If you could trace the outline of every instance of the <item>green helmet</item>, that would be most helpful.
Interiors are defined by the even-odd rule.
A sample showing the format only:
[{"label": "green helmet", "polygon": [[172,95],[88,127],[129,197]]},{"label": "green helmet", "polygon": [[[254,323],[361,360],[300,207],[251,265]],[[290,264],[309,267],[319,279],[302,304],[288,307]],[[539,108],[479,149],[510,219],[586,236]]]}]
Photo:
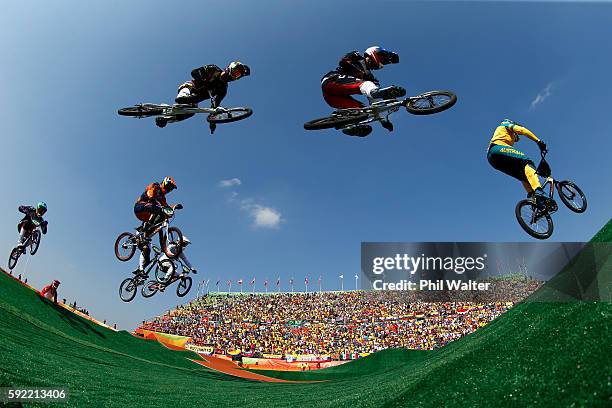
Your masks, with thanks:
[{"label": "green helmet", "polygon": [[41,215],[45,213],[47,210],[47,205],[45,202],[41,201],[37,203],[35,208],[37,213]]}]

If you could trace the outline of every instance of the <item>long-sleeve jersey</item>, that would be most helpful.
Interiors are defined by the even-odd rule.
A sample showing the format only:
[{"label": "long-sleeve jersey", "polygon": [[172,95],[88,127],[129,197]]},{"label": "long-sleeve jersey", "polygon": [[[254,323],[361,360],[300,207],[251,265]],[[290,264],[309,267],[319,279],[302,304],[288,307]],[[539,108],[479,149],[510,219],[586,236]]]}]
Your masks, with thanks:
[{"label": "long-sleeve jersey", "polygon": [[167,204],[165,196],[160,184],[155,182],[148,185],[143,193],[138,197],[137,202],[146,202],[157,203],[165,207]]},{"label": "long-sleeve jersey", "polygon": [[198,103],[210,98],[212,94],[213,102],[213,106],[217,107],[226,95],[227,94],[228,84],[227,80],[223,78],[222,74],[224,71],[216,65],[210,64],[192,70],[191,75],[193,79],[190,83],[192,84],[192,93]]},{"label": "long-sleeve jersey", "polygon": [[35,207],[24,205],[18,206],[18,211],[25,214],[19,224],[21,225],[27,223],[33,228],[35,227],[32,225],[40,225],[43,233],[46,234],[47,230],[47,223],[42,217],[37,215]]},{"label": "long-sleeve jersey", "polygon": [[511,123],[505,124],[502,121],[502,124],[496,128],[492,138],[490,144],[502,145],[512,147],[519,139],[519,135],[523,135],[536,142],[540,141],[538,137],[528,129],[520,125]]},{"label": "long-sleeve jersey", "polygon": [[362,80],[375,82],[377,85],[379,82],[365,65],[365,57],[357,51],[353,51],[344,55],[340,60],[336,69],[327,73],[322,79],[322,83],[326,82],[328,79],[332,79],[340,75],[343,75],[356,78]]}]

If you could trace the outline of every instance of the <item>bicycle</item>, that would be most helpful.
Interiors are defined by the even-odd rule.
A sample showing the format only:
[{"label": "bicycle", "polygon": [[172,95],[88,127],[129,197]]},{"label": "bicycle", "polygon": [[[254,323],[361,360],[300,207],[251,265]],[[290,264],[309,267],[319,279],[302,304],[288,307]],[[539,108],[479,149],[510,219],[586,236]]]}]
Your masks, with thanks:
[{"label": "bicycle", "polygon": [[[154,225],[149,233],[143,231],[139,231],[140,226],[136,229],[139,233],[123,232],[117,238],[115,244],[115,256],[121,261],[125,262],[130,260],[133,256],[137,248],[148,244],[156,233],[159,234],[159,241],[161,249],[168,258],[174,259],[180,255],[183,244],[183,235],[179,228],[175,227],[169,227],[170,222],[174,219],[175,211],[183,208],[182,204],[178,204],[173,207],[167,207],[164,211],[164,220]],[[177,247],[171,250],[170,246]]]},{"label": "bicycle", "polygon": [[224,108],[223,107],[209,108],[202,108],[189,104],[175,104],[171,105],[167,104],[141,103],[133,106],[119,109],[118,114],[122,116],[126,116],[138,118],[142,118],[158,116],[162,116],[171,118],[183,115],[196,114],[208,114],[207,121],[211,124],[218,124],[234,122],[248,118],[253,114],[253,109],[246,107]]},{"label": "bicycle", "polygon": [[427,115],[441,112],[450,108],[457,102],[457,97],[453,92],[440,90],[441,91],[432,91],[400,100],[396,99],[389,99],[377,101],[370,100],[370,105],[362,108],[339,109],[334,112],[330,116],[313,120],[305,123],[303,127],[307,130],[317,130],[333,128],[340,130],[348,130],[355,127],[365,125],[377,121],[387,120],[390,115],[398,111],[403,107],[410,113],[416,115]]},{"label": "bicycle", "polygon": [[[191,270],[181,262],[182,268],[182,273],[177,275],[176,272],[176,268],[171,274],[168,272],[160,274],[160,271],[156,271],[156,280],[150,280],[142,287],[141,292],[142,296],[146,298],[152,297],[154,295],[159,291],[165,291],[166,288],[176,281],[180,281],[176,290],[177,297],[185,297],[189,292],[193,283],[192,278],[188,275]],[[170,275],[170,278],[166,280],[166,276]],[[160,279],[161,275],[164,277]]]},{"label": "bicycle", "polygon": [[20,249],[19,246],[14,247],[11,251],[8,262],[8,266],[9,270],[13,270],[15,267],[21,255],[26,253],[26,249],[29,245],[29,251],[30,255],[35,255],[38,250],[40,243],[41,237],[40,224],[35,220],[31,220],[34,225],[35,225],[35,229],[29,233],[25,241],[22,244]]},{"label": "bicycle", "polygon": [[539,176],[545,179],[542,190],[546,193],[544,203],[538,203],[536,199],[525,199],[518,202],[515,209],[515,214],[520,225],[528,234],[537,239],[547,239],[552,235],[554,227],[551,214],[558,210],[558,206],[554,198],[554,191],[557,190],[562,202],[572,211],[576,213],[582,213],[586,211],[587,207],[587,200],[582,190],[573,182],[568,180],[558,181],[551,176],[551,169],[545,158],[547,150],[541,151],[541,159],[536,171]]},{"label": "bicycle", "polygon": [[146,281],[149,276],[151,270],[154,265],[156,269],[155,271],[156,277],[160,272],[165,274],[171,271],[174,276],[175,265],[169,258],[161,259],[162,250],[154,245],[152,248],[156,255],[146,268],[144,273],[135,275],[135,276],[124,279],[120,285],[119,290],[119,295],[122,301],[129,302],[134,299],[138,287],[145,284]]}]

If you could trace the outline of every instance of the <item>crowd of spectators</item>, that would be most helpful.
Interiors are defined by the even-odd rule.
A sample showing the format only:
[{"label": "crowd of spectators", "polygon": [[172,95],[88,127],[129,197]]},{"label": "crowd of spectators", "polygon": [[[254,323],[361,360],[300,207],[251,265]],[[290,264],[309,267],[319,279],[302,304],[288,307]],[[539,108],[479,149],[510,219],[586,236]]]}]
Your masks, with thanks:
[{"label": "crowd of spectators", "polygon": [[474,331],[492,321],[538,288],[542,282],[529,279],[500,279],[493,282],[487,300],[480,293],[478,301],[473,299],[474,294],[455,292],[451,299],[448,294],[440,294],[438,299],[432,299],[430,293],[407,291],[367,291],[261,294],[208,294],[142,324],[143,329],[191,337],[194,344],[213,347],[218,352],[237,350],[278,355],[299,354],[331,355],[371,353],[386,348],[435,349]]}]

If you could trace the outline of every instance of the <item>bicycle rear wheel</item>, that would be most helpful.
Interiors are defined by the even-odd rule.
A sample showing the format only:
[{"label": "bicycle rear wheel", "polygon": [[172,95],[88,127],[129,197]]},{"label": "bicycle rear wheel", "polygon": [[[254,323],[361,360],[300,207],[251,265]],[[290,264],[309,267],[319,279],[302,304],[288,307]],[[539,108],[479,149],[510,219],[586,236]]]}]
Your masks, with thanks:
[{"label": "bicycle rear wheel", "polygon": [[304,123],[304,129],[309,130],[319,130],[333,128],[338,129],[349,125],[358,123],[367,119],[368,119],[369,115],[365,113],[359,113],[361,114],[349,115],[333,115],[326,117],[317,119]]},{"label": "bicycle rear wheel", "polygon": [[130,107],[122,108],[118,110],[118,115],[125,116],[141,118],[160,115],[163,113],[163,109],[158,107],[147,105],[141,104]]},{"label": "bicycle rear wheel", "polygon": [[120,284],[119,293],[121,300],[125,302],[129,302],[134,299],[136,294],[137,286],[133,278],[127,278]]},{"label": "bicycle rear wheel", "polygon": [[516,204],[515,213],[516,217],[521,227],[531,236],[538,239],[547,239],[553,234],[553,222],[549,213],[541,210],[533,201],[525,199]]},{"label": "bicycle rear wheel", "polygon": [[152,297],[154,295],[158,292],[160,284],[156,281],[152,280],[145,283],[145,284],[141,289],[141,293],[143,297],[148,298]]},{"label": "bicycle rear wheel", "polygon": [[405,105],[407,111],[412,114],[419,115],[426,115],[441,112],[450,108],[457,102],[457,96],[453,93],[449,91],[430,91],[414,97],[408,98]]},{"label": "bicycle rear wheel", "polygon": [[8,262],[8,268],[12,271],[15,267],[21,254],[21,251],[17,248],[13,248],[10,254]]},{"label": "bicycle rear wheel", "polygon": [[136,250],[137,245],[135,241],[135,235],[129,232],[125,232],[120,234],[116,240],[114,248],[115,254],[118,259],[123,262],[128,261],[132,258]]},{"label": "bicycle rear wheel", "polygon": [[35,255],[39,247],[41,238],[41,234],[39,230],[37,228],[32,234],[30,246],[30,255]]},{"label": "bicycle rear wheel", "polygon": [[217,114],[212,113],[208,115],[207,120],[210,123],[228,123],[238,121],[250,117],[253,113],[252,109],[244,107],[239,107],[235,108],[225,109],[225,111]]},{"label": "bicycle rear wheel", "polygon": [[557,184],[557,189],[562,202],[572,211],[578,213],[582,213],[586,211],[587,207],[587,201],[586,197],[580,188],[572,182],[567,180],[563,180]]},{"label": "bicycle rear wheel", "polygon": [[180,279],[176,290],[177,296],[182,297],[186,296],[190,290],[192,286],[192,278],[188,276],[187,276]]}]

